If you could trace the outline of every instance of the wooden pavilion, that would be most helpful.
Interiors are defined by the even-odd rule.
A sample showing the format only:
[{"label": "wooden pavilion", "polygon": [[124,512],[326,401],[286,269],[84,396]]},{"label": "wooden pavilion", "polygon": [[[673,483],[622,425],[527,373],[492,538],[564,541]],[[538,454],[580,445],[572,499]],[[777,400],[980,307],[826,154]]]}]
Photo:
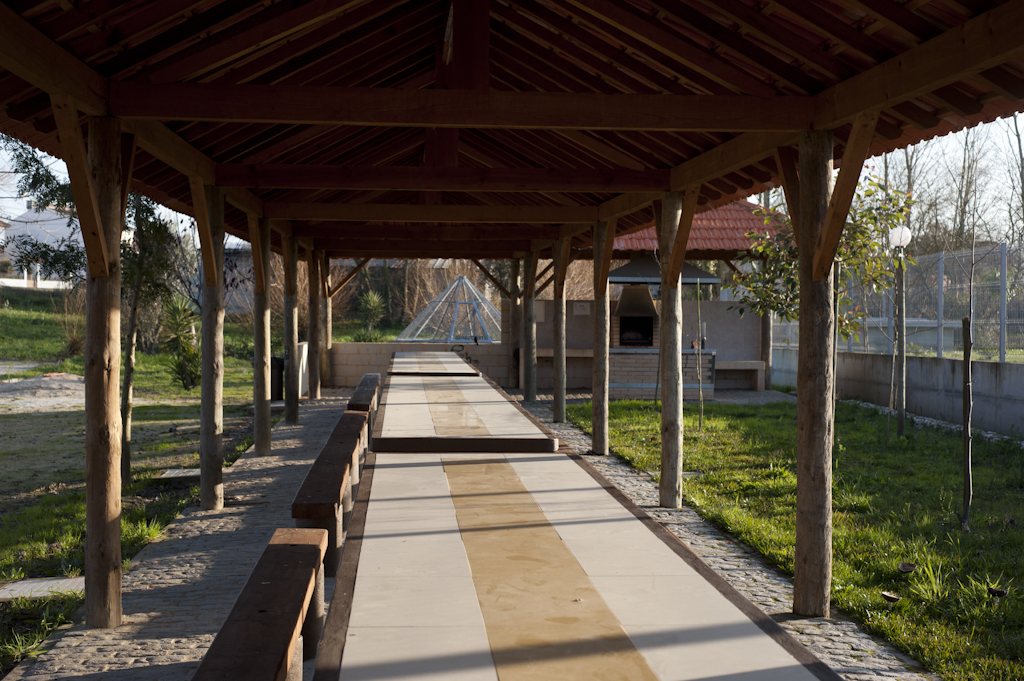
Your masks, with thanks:
[{"label": "wooden pavilion", "polygon": [[[225,232],[249,240],[256,258],[256,449],[269,451],[269,319],[265,279],[271,250],[282,253],[286,266],[286,342],[296,358],[295,272],[300,257],[310,266],[311,286],[310,397],[319,395],[320,300],[331,292],[323,260],[338,257],[456,257],[513,259],[513,299],[523,299],[529,330],[538,257],[554,257],[555,299],[562,301],[561,278],[575,249],[592,248],[596,256],[595,451],[607,451],[607,354],[609,317],[606,279],[614,238],[656,220],[663,274],[663,505],[679,506],[681,430],[679,275],[693,214],[778,185],[785,187],[798,233],[801,274],[796,613],[828,614],[831,571],[832,368],[832,262],[863,161],[870,156],[1024,109],[1024,0],[160,0],[6,0],[0,7],[0,130],[67,161],[88,257],[86,366],[87,548],[87,621],[95,627],[120,624],[119,305],[121,282],[118,243],[129,188],[197,219],[203,258],[202,505],[209,510],[221,507],[222,244]],[[287,419],[298,420],[297,372],[289,372]]]}]

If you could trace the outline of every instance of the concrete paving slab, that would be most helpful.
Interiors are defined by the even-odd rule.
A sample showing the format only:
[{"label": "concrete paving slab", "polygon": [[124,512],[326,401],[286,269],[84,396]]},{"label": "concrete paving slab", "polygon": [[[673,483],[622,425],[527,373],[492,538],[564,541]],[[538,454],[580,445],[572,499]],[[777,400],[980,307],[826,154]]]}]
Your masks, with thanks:
[{"label": "concrete paving slab", "polygon": [[74,591],[81,592],[85,590],[85,577],[80,577],[58,578],[26,579],[10,583],[0,587],[0,601],[6,601],[18,598],[37,598],[60,592]]}]

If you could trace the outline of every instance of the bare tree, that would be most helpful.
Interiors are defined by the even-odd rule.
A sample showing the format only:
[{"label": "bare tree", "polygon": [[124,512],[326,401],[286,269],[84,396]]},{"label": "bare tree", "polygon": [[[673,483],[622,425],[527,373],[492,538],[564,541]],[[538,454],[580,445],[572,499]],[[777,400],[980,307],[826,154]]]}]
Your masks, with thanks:
[{"label": "bare tree", "polygon": [[1024,125],[1019,118],[1019,114],[1015,113],[1012,118],[1005,120],[1002,125],[1009,141],[1007,153],[1008,186],[1010,194],[1007,198],[1007,218],[1006,241],[1010,247],[1018,246],[1024,244]]}]

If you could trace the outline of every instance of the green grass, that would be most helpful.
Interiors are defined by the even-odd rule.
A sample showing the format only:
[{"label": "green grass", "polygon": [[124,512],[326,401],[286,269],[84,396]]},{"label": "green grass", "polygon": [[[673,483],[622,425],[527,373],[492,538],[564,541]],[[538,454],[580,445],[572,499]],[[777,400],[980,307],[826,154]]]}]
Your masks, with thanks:
[{"label": "green grass", "polygon": [[32,656],[36,648],[56,629],[63,624],[71,622],[74,614],[83,604],[83,597],[80,593],[71,592],[40,599],[17,599],[7,602],[0,602],[0,678],[5,675],[22,660]]},{"label": "green grass", "polygon": [[[345,321],[335,321],[332,325],[332,338],[333,342],[354,342],[355,334],[361,329],[366,328],[362,322],[354,320],[347,320]],[[384,338],[381,342],[391,342],[406,328],[407,324],[402,323],[388,325],[382,324],[375,327],[375,330],[380,332]]]},{"label": "green grass", "polygon": [[[837,409],[834,461],[834,551],[833,604],[949,680],[992,681],[1024,680],[1024,577],[1021,573],[1024,548],[1024,453],[1018,443],[975,442],[972,533],[961,533],[956,513],[962,501],[960,436],[933,429],[914,429],[887,449],[884,444],[885,420],[873,410],[842,402]],[[684,468],[702,473],[683,482],[685,501],[715,524],[731,532],[791,575],[794,561],[796,404],[786,402],[763,406],[706,404],[704,433],[697,433],[696,415],[685,414]],[[612,450],[641,469],[656,471],[660,461],[660,414],[651,403],[617,402],[609,407]],[[589,430],[590,404],[569,406],[569,419]],[[1009,587],[1011,593],[997,604],[986,592],[986,585]],[[904,597],[890,612],[880,591],[894,591]],[[896,569],[903,560],[922,566],[908,577]]]},{"label": "green grass", "polygon": [[46,311],[30,311],[0,308],[0,358],[40,361],[56,361],[64,349],[63,334],[56,315]]}]

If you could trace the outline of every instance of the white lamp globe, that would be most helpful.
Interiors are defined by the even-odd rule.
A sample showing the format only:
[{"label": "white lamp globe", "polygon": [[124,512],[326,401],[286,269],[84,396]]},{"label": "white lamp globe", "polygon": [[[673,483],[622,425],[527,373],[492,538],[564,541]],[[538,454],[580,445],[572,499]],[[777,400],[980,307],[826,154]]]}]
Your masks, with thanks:
[{"label": "white lamp globe", "polygon": [[907,246],[910,242],[912,237],[911,230],[905,226],[900,226],[895,228],[894,228],[889,232],[888,239],[890,248],[902,248]]}]

